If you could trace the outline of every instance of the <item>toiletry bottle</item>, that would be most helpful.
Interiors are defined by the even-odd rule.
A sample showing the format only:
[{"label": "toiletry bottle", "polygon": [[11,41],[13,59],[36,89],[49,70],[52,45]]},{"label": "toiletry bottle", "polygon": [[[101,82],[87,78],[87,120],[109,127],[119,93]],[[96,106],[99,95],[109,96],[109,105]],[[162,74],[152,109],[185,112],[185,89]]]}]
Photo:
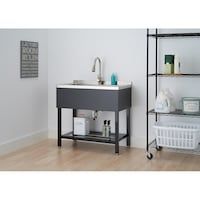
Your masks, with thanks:
[{"label": "toiletry bottle", "polygon": [[104,120],[104,123],[102,127],[102,136],[105,137],[106,137],[106,132],[107,126],[106,128],[107,124],[107,120]]},{"label": "toiletry bottle", "polygon": [[165,57],[164,64],[165,62],[164,69],[164,74],[173,74],[174,72],[174,55],[165,55]]},{"label": "toiletry bottle", "polygon": [[110,137],[111,135],[111,129],[110,120],[108,120],[107,125],[107,137]]},{"label": "toiletry bottle", "polygon": [[115,84],[116,86],[118,82],[118,78],[116,72],[115,74]]},{"label": "toiletry bottle", "polygon": [[105,137],[109,137],[109,131],[108,124],[108,120],[106,120],[105,131]]},{"label": "toiletry bottle", "polygon": [[116,85],[116,77],[114,73],[112,73],[111,78],[111,85]]},{"label": "toiletry bottle", "polygon": [[176,74],[180,74],[180,61],[178,56],[176,55],[175,54],[174,65],[174,73]]}]

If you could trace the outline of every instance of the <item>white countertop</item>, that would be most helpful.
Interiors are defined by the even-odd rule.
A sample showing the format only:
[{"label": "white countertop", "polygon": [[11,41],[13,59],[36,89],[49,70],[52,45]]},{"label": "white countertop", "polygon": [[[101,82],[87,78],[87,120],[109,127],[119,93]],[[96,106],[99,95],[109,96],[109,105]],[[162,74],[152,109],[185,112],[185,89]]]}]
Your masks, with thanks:
[{"label": "white countertop", "polygon": [[58,83],[57,88],[63,88],[80,89],[91,89],[108,90],[119,90],[127,88],[131,88],[132,87],[132,83],[130,82],[118,81],[118,84],[116,85],[111,85],[111,83],[110,82],[106,82],[102,85],[98,85],[97,81],[92,81],[80,80],[76,80],[78,81],[74,81],[78,84],[71,83],[59,84]]}]

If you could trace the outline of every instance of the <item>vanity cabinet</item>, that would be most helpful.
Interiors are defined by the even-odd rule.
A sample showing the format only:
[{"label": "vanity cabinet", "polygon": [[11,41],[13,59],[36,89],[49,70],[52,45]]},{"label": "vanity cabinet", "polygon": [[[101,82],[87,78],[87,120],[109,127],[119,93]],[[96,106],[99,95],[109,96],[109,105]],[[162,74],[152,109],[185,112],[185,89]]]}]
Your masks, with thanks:
[{"label": "vanity cabinet", "polygon": [[[130,146],[130,119],[131,99],[132,93],[131,95],[132,87],[120,89],[119,90],[99,89],[85,89],[63,88],[57,88],[57,100],[58,122],[58,146],[61,147],[62,143],[62,139],[82,140],[89,141],[97,142],[115,144],[115,153],[119,153],[119,142],[126,138],[127,142],[127,146]],[[111,137],[102,137],[102,132],[91,132],[87,135],[75,135],[73,131],[66,133],[62,133],[62,123],[61,125],[62,117],[62,109],[72,109],[73,116],[71,117],[76,117],[77,109],[93,110],[102,111],[110,111],[115,113],[115,132],[111,133]],[[126,133],[119,133],[119,112],[126,109]]]}]

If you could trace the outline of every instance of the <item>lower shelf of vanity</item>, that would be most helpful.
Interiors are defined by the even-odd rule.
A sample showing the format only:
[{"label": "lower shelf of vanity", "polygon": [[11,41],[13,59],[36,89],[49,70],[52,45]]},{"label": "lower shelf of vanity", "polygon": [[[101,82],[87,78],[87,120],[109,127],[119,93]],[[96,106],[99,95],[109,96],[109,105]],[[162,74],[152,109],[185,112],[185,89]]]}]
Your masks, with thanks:
[{"label": "lower shelf of vanity", "polygon": [[[102,132],[90,132],[89,134],[85,135],[74,135],[73,132],[68,132],[70,133],[63,134],[61,137],[61,138],[66,139],[80,140],[91,141],[95,142],[108,143],[115,144],[115,133],[111,133],[111,136],[109,137],[104,137],[102,136]],[[121,141],[123,139],[129,137],[127,136],[129,135],[125,134],[120,133],[119,136],[118,140]]]}]

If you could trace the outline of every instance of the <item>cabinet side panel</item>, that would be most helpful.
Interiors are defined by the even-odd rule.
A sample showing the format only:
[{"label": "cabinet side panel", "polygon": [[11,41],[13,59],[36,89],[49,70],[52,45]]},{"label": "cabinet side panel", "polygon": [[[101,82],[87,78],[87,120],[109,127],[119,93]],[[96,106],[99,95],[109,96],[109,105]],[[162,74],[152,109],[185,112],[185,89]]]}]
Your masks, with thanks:
[{"label": "cabinet side panel", "polygon": [[119,90],[119,98],[118,96],[119,100],[119,110],[121,110],[126,109],[131,107],[132,98],[131,89],[132,88],[129,88],[125,89]]}]

